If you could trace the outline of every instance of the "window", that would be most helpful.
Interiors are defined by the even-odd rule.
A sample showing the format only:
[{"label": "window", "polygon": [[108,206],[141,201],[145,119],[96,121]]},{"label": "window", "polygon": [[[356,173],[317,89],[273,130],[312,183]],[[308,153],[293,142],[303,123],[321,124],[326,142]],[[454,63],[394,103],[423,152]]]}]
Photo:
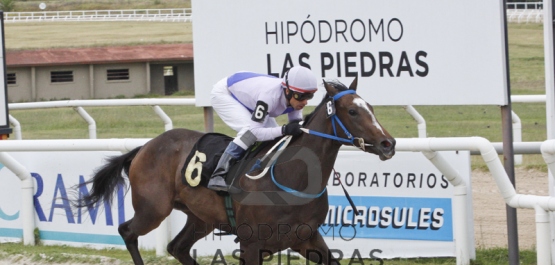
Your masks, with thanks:
[{"label": "window", "polygon": [[10,85],[15,85],[17,84],[16,73],[7,73],[7,84]]},{"label": "window", "polygon": [[73,71],[52,71],[51,74],[51,83],[58,83],[69,82],[73,82]]},{"label": "window", "polygon": [[109,81],[128,80],[129,80],[129,69],[108,69],[107,72],[107,80]]},{"label": "window", "polygon": [[174,74],[173,68],[175,67],[172,66],[164,66],[164,76],[173,76]]}]

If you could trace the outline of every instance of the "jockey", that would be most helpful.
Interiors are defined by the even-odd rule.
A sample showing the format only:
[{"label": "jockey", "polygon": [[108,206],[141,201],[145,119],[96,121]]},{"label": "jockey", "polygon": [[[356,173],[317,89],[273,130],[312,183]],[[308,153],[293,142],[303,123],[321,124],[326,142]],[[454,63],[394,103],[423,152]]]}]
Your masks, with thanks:
[{"label": "jockey", "polygon": [[[208,184],[208,189],[226,191],[228,187],[225,181],[229,168],[231,159],[239,159],[249,147],[257,141],[265,141],[272,140],[283,135],[298,135],[302,133],[299,122],[303,119],[302,109],[307,105],[307,101],[312,98],[317,90],[317,80],[314,74],[307,68],[300,66],[295,66],[290,69],[282,79],[273,76],[248,72],[239,72],[223,79],[214,85],[211,95],[212,106],[222,120],[238,133],[236,137],[227,147],[222,155]],[[283,114],[287,114],[289,123],[282,126],[278,125],[274,118]]]}]

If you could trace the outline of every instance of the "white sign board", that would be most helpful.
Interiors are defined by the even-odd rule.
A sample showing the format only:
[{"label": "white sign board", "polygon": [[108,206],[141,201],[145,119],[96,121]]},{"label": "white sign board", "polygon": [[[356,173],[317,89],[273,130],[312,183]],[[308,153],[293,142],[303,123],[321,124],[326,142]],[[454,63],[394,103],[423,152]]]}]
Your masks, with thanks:
[{"label": "white sign board", "polygon": [[[194,19],[193,27],[195,67],[195,95],[197,106],[210,106],[210,90],[217,81],[237,71],[250,71],[281,76],[293,65],[302,65],[311,68],[317,77],[329,80],[337,79],[348,86],[357,74],[359,78],[358,93],[372,105],[479,105],[484,104],[507,105],[502,1],[461,0],[439,1],[420,0],[406,1],[351,0],[344,1],[318,0],[305,1],[279,0],[260,1],[256,0],[235,1],[215,0],[210,1],[192,0]],[[325,89],[320,89],[318,93],[322,96]]]},{"label": "white sign board", "polygon": [[[398,152],[392,160],[381,162],[376,156],[357,151],[340,151],[335,168],[340,175],[340,180],[349,192],[362,215],[355,216],[336,178],[328,181],[329,207],[328,217],[319,229],[334,254],[341,253],[345,259],[357,254],[364,258],[420,257],[433,256],[455,256],[452,212],[456,210],[452,206],[453,188],[437,169],[420,153]],[[89,179],[95,169],[103,164],[106,157],[120,154],[117,152],[12,152],[11,155],[31,172],[35,185],[34,197],[35,223],[40,232],[41,240],[47,244],[63,244],[79,246],[108,247],[124,248],[124,244],[117,230],[118,225],[132,217],[131,195],[121,188],[116,192],[112,206],[104,204],[78,211],[72,208],[67,200],[73,196],[87,194],[91,189],[80,189],[77,193],[71,188]],[[0,242],[21,240],[22,233],[20,180],[6,168],[0,165]],[[215,256],[219,253],[231,254],[240,247],[232,241],[236,237],[226,236],[222,237],[211,234],[195,244],[192,251],[197,256]],[[469,152],[442,152],[445,157],[468,182],[468,205],[471,206]],[[184,227],[186,215],[175,210],[170,217],[172,239]],[[139,238],[140,248],[155,249],[155,232]],[[468,227],[472,228],[472,209],[468,208]],[[468,231],[469,237],[473,237],[473,231]],[[469,238],[469,242],[474,242],[473,238]]]}]

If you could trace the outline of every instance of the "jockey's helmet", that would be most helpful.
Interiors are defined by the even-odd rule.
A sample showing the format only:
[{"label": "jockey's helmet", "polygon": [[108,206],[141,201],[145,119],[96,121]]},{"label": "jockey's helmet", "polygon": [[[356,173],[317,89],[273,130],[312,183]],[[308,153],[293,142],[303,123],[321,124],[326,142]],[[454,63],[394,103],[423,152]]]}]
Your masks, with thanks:
[{"label": "jockey's helmet", "polygon": [[317,91],[317,80],[315,76],[310,69],[302,66],[294,66],[286,73],[282,81],[282,85],[295,92],[302,93],[313,93]]}]

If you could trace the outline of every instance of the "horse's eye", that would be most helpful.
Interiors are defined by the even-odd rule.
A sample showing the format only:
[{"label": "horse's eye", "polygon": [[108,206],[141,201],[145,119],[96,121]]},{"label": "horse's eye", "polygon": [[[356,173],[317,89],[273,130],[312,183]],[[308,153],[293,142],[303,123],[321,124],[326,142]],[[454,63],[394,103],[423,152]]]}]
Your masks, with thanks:
[{"label": "horse's eye", "polygon": [[357,114],[357,112],[355,110],[351,109],[347,112],[352,116],[358,115]]}]

